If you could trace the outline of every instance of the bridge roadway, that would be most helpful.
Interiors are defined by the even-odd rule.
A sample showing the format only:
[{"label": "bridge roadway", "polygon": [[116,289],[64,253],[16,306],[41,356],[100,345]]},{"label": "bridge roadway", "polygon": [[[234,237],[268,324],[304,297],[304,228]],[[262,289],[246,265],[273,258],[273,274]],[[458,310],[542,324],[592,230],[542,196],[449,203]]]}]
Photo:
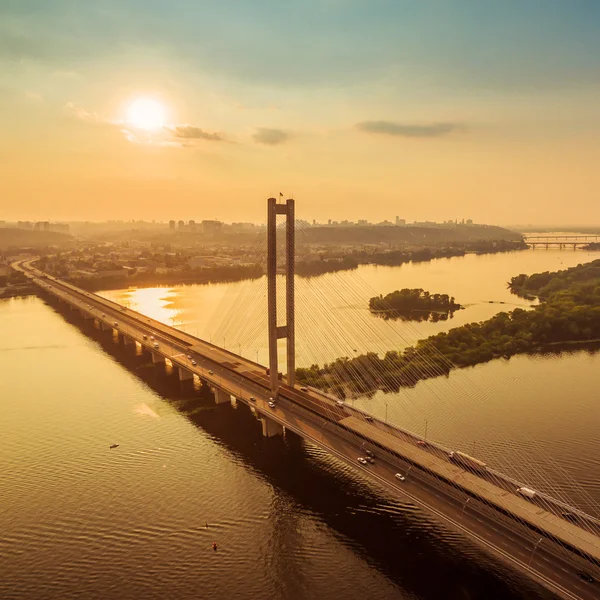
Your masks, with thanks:
[{"label": "bridge roadway", "polygon": [[[581,528],[516,495],[514,487],[497,485],[448,461],[446,451],[432,444],[423,447],[417,444],[418,436],[378,420],[365,421],[362,413],[348,406],[338,407],[330,397],[312,389],[305,391],[283,385],[275,409],[268,408],[270,386],[264,367],[115,303],[45,275],[26,261],[12,266],[24,272],[36,285],[101,323],[136,341],[148,350],[169,359],[175,367],[180,367],[251,406],[256,413],[281,425],[317,445],[381,485],[395,496],[406,497],[452,527],[462,532],[563,598],[597,599],[600,593],[600,538]],[[357,457],[364,454],[365,449],[371,449],[377,457],[374,464],[364,466],[357,463]],[[580,577],[581,572],[591,575],[596,581],[591,584]],[[407,479],[403,483],[394,477],[400,471]],[[151,334],[156,338],[159,348],[152,348]],[[514,515],[525,521],[527,526],[514,519]],[[187,355],[191,355],[197,364],[193,365]],[[564,550],[565,543],[572,551]]]},{"label": "bridge roadway", "polygon": [[574,250],[579,246],[586,246],[592,242],[596,242],[600,239],[600,235],[592,234],[585,234],[583,235],[524,235],[523,238],[526,244],[534,248],[538,246],[544,246],[548,248],[551,246],[556,247],[573,246]]}]

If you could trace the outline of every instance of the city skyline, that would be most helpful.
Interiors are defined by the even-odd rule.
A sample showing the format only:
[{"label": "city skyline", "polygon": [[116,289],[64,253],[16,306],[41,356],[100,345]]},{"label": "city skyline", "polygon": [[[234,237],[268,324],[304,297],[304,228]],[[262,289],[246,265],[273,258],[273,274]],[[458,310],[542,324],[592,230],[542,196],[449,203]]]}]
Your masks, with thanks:
[{"label": "city skyline", "polygon": [[376,221],[401,211],[407,220],[453,219],[467,213],[477,222],[554,224],[559,222],[600,224],[599,179],[594,157],[600,153],[598,136],[599,4],[590,1],[564,2],[441,3],[327,1],[285,6],[273,1],[194,5],[180,2],[168,7],[132,0],[104,2],[101,6],[54,2],[5,2],[0,9],[0,114],[4,219],[31,220],[42,212],[58,221],[144,218],[168,220],[175,204],[180,214],[192,214],[199,205],[212,219],[261,221],[261,200],[280,192],[296,198],[304,213],[321,220],[334,213],[355,220],[367,216]]}]

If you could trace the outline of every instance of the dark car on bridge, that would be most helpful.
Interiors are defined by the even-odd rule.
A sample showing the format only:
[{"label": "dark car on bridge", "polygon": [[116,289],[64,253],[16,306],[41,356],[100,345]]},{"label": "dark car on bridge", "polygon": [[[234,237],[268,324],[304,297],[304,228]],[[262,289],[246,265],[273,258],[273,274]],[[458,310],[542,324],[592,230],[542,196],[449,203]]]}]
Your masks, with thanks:
[{"label": "dark car on bridge", "polygon": [[595,583],[595,579],[592,576],[585,572],[579,572],[576,574],[580,577],[579,578],[586,582],[591,583]]}]

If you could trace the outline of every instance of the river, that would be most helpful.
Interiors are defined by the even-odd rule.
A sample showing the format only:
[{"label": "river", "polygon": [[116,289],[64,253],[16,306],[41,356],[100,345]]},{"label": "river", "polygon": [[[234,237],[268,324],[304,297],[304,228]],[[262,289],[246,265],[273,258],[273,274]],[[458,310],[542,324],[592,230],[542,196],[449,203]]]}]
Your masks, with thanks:
[{"label": "river", "polygon": [[[148,367],[142,358],[96,331],[68,321],[41,300],[33,297],[0,302],[0,440],[0,599],[132,598],[244,598],[519,599],[552,597],[409,505],[390,498],[323,453],[292,438],[265,440],[244,407],[218,406],[190,391],[181,391],[172,376]],[[372,413],[414,429],[450,446],[459,442],[492,462],[503,454],[526,450],[531,439],[542,440],[542,448],[582,489],[580,504],[600,502],[598,451],[600,440],[600,413],[594,403],[600,355],[584,350],[561,355],[523,356],[479,366],[390,395],[354,400]],[[313,317],[329,302],[340,323],[348,323],[349,345],[359,352],[388,343],[392,347],[529,302],[511,296],[505,285],[511,275],[563,268],[598,257],[597,252],[537,251],[446,259],[394,268],[362,266],[357,272],[300,282],[299,308],[310,308],[312,286],[328,292],[314,304]],[[264,346],[252,329],[234,317],[246,307],[262,327],[260,294],[264,291],[264,281],[233,284],[116,291],[105,294],[166,322],[217,340],[225,332],[225,345],[241,344],[244,355],[264,361]],[[365,309],[359,299],[401,287],[416,287],[451,295],[468,307],[448,322],[409,324],[372,318],[375,334],[362,346],[360,331],[351,325]],[[300,364],[341,352],[334,339],[326,336],[318,353],[299,342]],[[298,337],[309,326],[298,312]],[[230,322],[239,322],[237,341]],[[335,290],[347,289],[347,303]]]}]

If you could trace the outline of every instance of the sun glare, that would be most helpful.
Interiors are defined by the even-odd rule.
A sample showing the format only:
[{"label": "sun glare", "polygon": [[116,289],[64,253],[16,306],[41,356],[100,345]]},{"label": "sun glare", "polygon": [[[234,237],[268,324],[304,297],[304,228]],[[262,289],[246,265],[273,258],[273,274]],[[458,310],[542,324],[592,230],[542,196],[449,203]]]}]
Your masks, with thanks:
[{"label": "sun glare", "polygon": [[161,104],[154,100],[147,98],[138,98],[132,102],[127,111],[128,121],[137,128],[148,130],[153,130],[161,128],[165,125],[165,109]]}]

